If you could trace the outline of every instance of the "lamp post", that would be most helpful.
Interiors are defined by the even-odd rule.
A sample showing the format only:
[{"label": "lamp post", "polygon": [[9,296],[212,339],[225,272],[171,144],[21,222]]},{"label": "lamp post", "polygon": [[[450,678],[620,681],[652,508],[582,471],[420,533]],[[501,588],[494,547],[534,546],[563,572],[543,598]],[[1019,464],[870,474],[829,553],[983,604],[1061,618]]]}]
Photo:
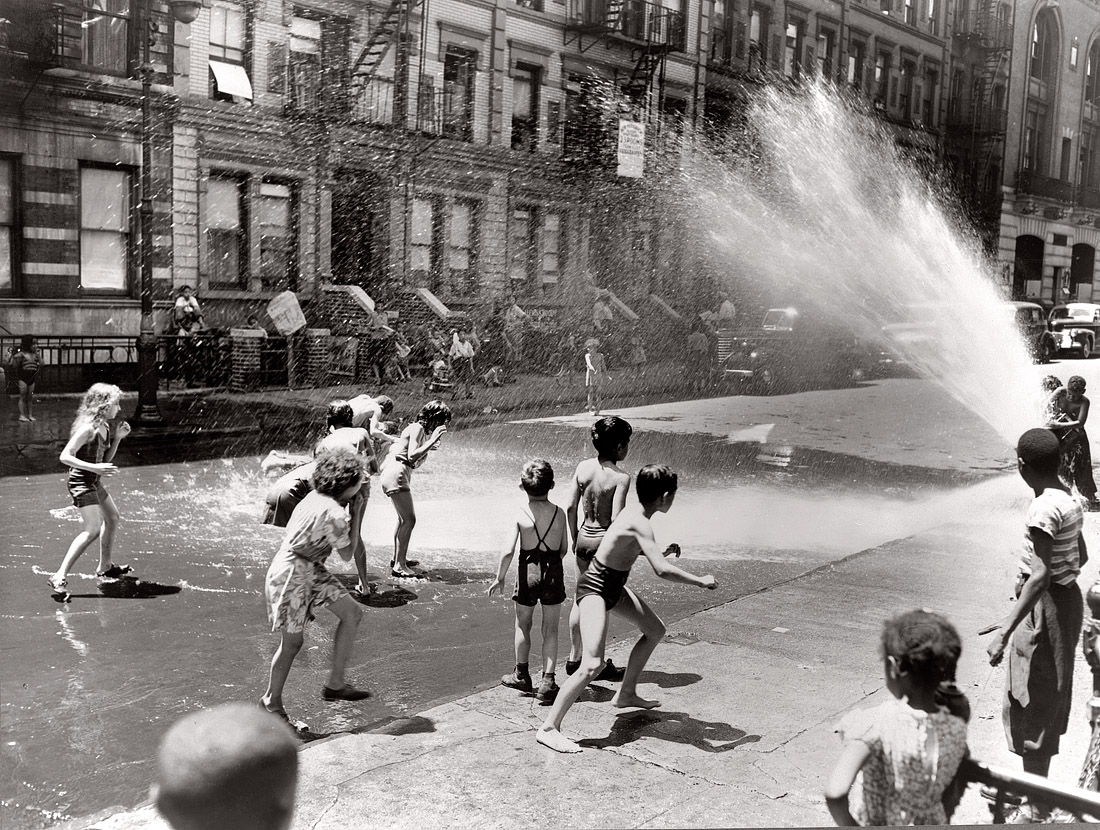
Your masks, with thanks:
[{"label": "lamp post", "polygon": [[[142,0],[140,30],[142,48],[140,69],[142,86],[141,136],[142,161],[140,183],[139,227],[140,239],[139,251],[141,320],[137,346],[139,362],[139,397],[133,420],[137,425],[156,426],[165,423],[157,401],[159,381],[157,363],[158,346],[153,315],[153,251],[152,230],[153,208],[153,140],[152,67],[150,49],[154,37],[153,10],[154,0]],[[168,0],[173,19],[188,25],[196,19],[203,5],[202,0]]]}]

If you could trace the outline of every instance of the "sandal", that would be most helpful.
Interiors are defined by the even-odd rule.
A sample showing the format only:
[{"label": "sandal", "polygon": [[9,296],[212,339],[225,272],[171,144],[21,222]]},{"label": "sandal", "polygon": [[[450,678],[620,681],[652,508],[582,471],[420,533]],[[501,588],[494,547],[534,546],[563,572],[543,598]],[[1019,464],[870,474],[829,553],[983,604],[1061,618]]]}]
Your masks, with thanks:
[{"label": "sandal", "polygon": [[67,589],[68,585],[66,578],[56,582],[52,576],[47,580],[51,590],[51,598],[60,603],[67,603],[71,601],[71,595]]},{"label": "sandal", "polygon": [[420,578],[420,575],[414,572],[405,572],[399,571],[395,568],[391,568],[391,577],[399,579],[415,579]]},{"label": "sandal", "polygon": [[102,579],[116,579],[133,572],[133,567],[128,565],[113,565],[103,572],[96,572],[96,577]]}]

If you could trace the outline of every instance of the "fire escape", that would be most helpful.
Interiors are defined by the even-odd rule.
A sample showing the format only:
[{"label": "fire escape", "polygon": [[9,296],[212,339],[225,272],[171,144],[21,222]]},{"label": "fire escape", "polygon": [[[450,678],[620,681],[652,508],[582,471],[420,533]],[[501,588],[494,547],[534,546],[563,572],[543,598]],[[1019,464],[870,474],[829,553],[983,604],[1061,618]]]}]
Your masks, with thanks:
[{"label": "fire escape", "polygon": [[997,11],[1009,8],[996,0],[984,0],[980,8],[969,15],[964,30],[957,33],[972,73],[968,113],[959,125],[967,132],[959,137],[968,150],[967,187],[976,213],[983,225],[991,222],[995,228],[999,221],[1005,138],[1007,126],[1006,92],[1012,40],[1012,24],[1010,19]]},{"label": "fire escape", "polygon": [[351,70],[349,87],[352,100],[360,99],[377,74],[392,46],[397,48],[393,82],[393,124],[404,124],[408,111],[408,85],[409,27],[412,14],[424,0],[391,0],[371,32]]},{"label": "fire escape", "polygon": [[663,92],[665,58],[671,52],[685,50],[685,25],[683,12],[668,9],[647,0],[570,0],[569,22],[565,31],[565,45],[576,42],[582,54],[599,42],[611,49],[627,49],[630,53],[631,72],[617,84],[621,92],[635,108],[648,111],[655,77],[659,97]]}]

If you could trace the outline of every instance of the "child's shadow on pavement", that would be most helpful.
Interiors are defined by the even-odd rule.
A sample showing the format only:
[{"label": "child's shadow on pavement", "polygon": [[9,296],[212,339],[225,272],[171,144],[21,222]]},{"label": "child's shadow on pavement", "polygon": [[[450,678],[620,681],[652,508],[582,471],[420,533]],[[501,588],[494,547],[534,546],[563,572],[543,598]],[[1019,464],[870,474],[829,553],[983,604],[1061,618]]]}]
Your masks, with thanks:
[{"label": "child's shadow on pavement", "polygon": [[98,593],[92,594],[72,594],[72,598],[100,598],[123,599],[147,599],[176,594],[182,592],[182,585],[166,585],[134,579],[120,579],[103,581],[98,584]]},{"label": "child's shadow on pavement", "polygon": [[673,673],[646,670],[641,673],[639,683],[652,683],[661,688],[681,688],[699,682],[703,677],[698,674],[689,672]]},{"label": "child's shadow on pavement", "polygon": [[598,748],[621,747],[642,737],[652,737],[693,746],[705,752],[718,753],[732,750],[742,745],[757,742],[761,739],[761,735],[752,735],[727,723],[701,721],[681,712],[672,712],[656,710],[644,710],[619,714],[607,738],[591,738],[578,741],[581,747]]}]

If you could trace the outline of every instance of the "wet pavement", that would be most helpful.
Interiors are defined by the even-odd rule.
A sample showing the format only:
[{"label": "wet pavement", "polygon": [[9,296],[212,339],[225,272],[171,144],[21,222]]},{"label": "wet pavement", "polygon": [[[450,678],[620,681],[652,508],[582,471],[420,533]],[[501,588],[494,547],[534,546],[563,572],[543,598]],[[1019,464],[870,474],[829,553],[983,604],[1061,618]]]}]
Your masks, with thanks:
[{"label": "wet pavement", "polygon": [[[46,598],[43,581],[79,527],[66,501],[61,472],[0,479],[11,520],[0,597],[4,668],[2,683],[3,757],[12,774],[3,781],[3,826],[25,829],[143,799],[147,790],[153,746],[171,721],[190,710],[234,699],[252,700],[262,690],[274,639],[264,628],[260,585],[280,532],[256,523],[266,481],[259,471],[259,454],[189,462],[126,467],[108,483],[126,518],[117,544],[117,561],[136,562],[141,581],[137,592],[101,597],[89,575],[95,560],[83,558],[72,581],[76,595],[71,606],[57,607]],[[982,486],[957,489],[988,477],[1003,450],[999,440],[955,417],[944,427],[958,444],[946,469],[938,465],[943,443],[914,448],[912,465],[890,464],[870,456],[890,453],[849,415],[830,417],[834,410],[861,412],[860,397],[874,394],[879,413],[889,400],[919,394],[928,406],[938,402],[929,385],[914,381],[777,398],[701,401],[627,412],[639,429],[627,467],[663,459],[685,473],[675,511],[657,521],[658,534],[685,547],[685,567],[714,571],[722,587],[716,592],[694,592],[639,572],[633,580],[670,622],[781,586],[817,569],[979,511],[1017,509],[1021,496]],[[369,603],[350,675],[376,690],[376,699],[358,707],[325,706],[317,699],[332,623],[319,620],[287,687],[288,705],[320,735],[347,732],[363,735],[383,723],[414,734],[417,714],[493,682],[511,665],[511,604],[483,597],[513,511],[521,502],[514,482],[520,462],[538,453],[551,460],[562,479],[590,450],[583,425],[591,419],[581,414],[552,423],[501,423],[453,431],[417,476],[415,492],[420,516],[412,546],[429,571],[425,581],[399,584],[382,576],[394,517],[384,497],[372,496],[366,522],[378,587]],[[840,453],[770,430],[785,443],[729,440],[729,433],[764,426],[760,416],[782,415],[791,425],[810,421],[850,436],[846,443],[826,434],[820,440]],[[874,671],[854,683],[873,689],[879,681]]]}]

